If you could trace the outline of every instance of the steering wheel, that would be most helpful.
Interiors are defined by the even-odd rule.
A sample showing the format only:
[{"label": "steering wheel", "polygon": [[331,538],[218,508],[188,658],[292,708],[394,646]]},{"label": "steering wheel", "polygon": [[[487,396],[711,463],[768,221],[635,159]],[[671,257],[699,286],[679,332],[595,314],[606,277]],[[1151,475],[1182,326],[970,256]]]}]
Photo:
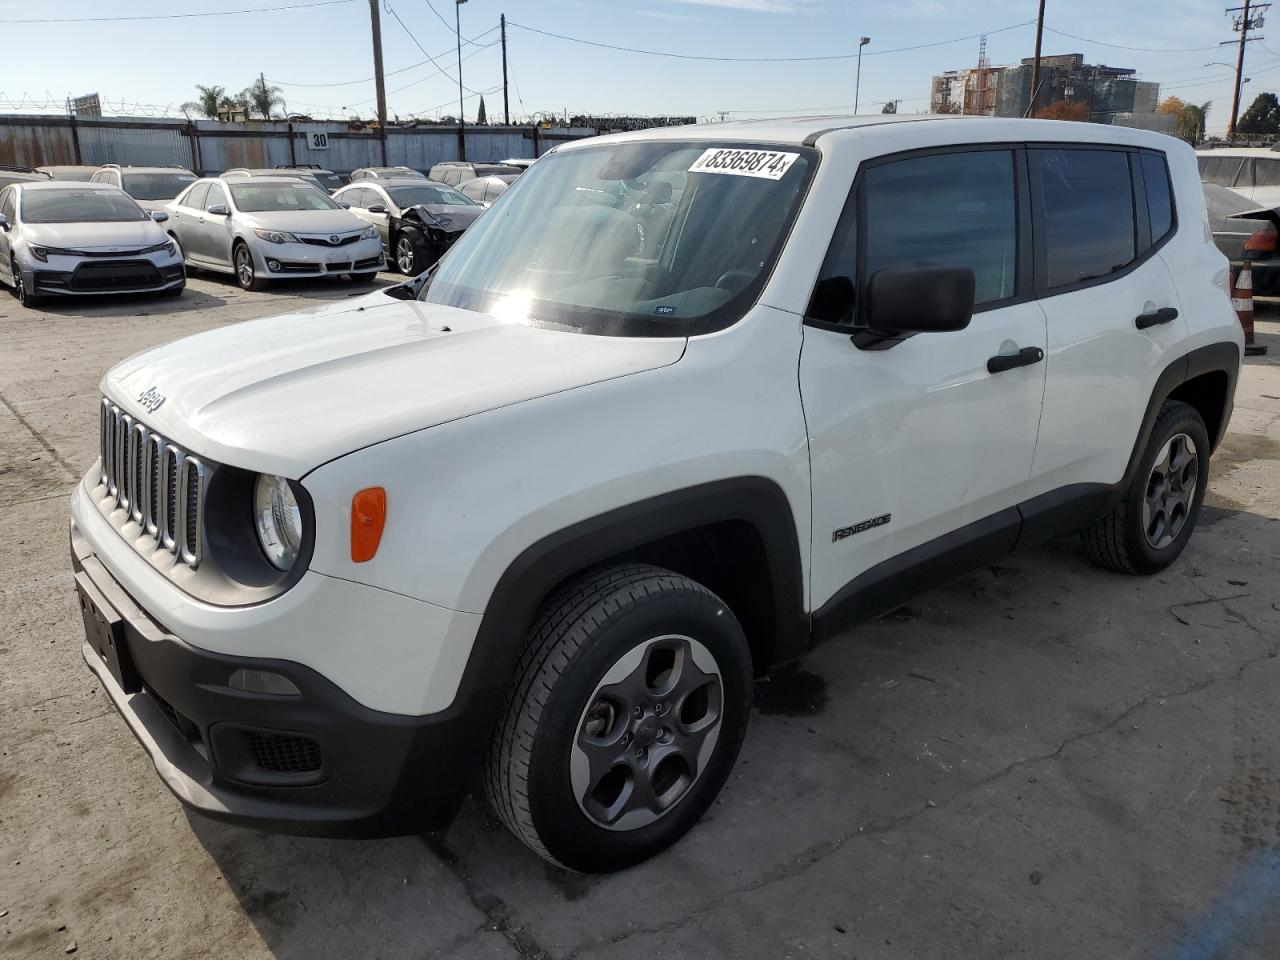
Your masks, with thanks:
[{"label": "steering wheel", "polygon": [[[743,287],[752,280],[754,275],[750,271],[739,269],[726,271],[726,272],[720,275],[715,284],[715,288],[720,289],[737,290]],[[734,280],[739,280],[738,284],[733,283]]]}]

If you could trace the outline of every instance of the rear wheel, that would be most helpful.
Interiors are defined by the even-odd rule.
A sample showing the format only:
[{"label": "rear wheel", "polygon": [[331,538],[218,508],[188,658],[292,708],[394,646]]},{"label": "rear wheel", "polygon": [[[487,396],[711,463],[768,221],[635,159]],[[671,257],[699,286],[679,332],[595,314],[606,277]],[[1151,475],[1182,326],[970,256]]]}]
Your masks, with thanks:
[{"label": "rear wheel", "polygon": [[1182,402],[1166,402],[1157,418],[1130,487],[1114,510],[1082,531],[1082,542],[1089,558],[1094,564],[1130,574],[1152,574],[1168,566],[1183,551],[1198,518],[1207,486],[1210,443],[1203,419],[1194,408]]},{"label": "rear wheel", "polygon": [[750,652],[739,623],[721,600],[698,583],[663,568],[634,564],[610,567],[571,582],[548,601],[533,627],[528,648],[522,656],[486,761],[486,791],[499,816],[518,838],[544,858],[573,869],[595,873],[616,870],[641,862],[671,845],[697,821],[726,781],[746,732],[751,684]]},{"label": "rear wheel", "polygon": [[247,245],[243,243],[238,243],[233,250],[233,264],[237,282],[242,289],[252,291],[259,291],[265,289],[268,281],[257,276],[252,255]]}]

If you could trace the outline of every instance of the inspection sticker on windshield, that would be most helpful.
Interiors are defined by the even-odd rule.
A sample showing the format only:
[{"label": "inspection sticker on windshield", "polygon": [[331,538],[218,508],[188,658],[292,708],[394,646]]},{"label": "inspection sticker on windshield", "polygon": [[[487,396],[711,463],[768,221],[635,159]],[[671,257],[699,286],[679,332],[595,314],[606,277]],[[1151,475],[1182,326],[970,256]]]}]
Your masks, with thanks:
[{"label": "inspection sticker on windshield", "polygon": [[798,157],[799,153],[735,148],[709,148],[691,166],[688,172],[726,174],[780,180]]}]

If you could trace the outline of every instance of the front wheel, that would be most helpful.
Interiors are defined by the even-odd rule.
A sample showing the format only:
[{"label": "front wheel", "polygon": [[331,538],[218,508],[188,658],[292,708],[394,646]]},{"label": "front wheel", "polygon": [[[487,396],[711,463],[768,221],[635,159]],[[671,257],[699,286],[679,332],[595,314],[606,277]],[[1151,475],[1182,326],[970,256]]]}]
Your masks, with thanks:
[{"label": "front wheel", "polygon": [[486,760],[486,793],[504,824],[531,849],[552,862],[584,872],[606,872],[634,865],[670,846],[694,824],[723,787],[739,751],[747,726],[751,685],[750,654],[743,631],[725,603],[700,584],[664,568],[631,564],[609,567],[571,582],[549,600],[533,626]]},{"label": "front wheel", "polygon": [[425,246],[421,237],[409,231],[405,231],[398,235],[393,253],[396,266],[399,272],[407,276],[417,276],[426,266],[426,258]]},{"label": "front wheel", "polygon": [[44,298],[31,292],[16,262],[11,259],[11,271],[13,279],[12,293],[23,307],[33,308],[42,304]]},{"label": "front wheel", "polygon": [[267,281],[257,276],[252,255],[248,247],[243,243],[238,243],[233,252],[233,264],[238,285],[243,289],[249,291],[259,291],[265,289],[267,285]]},{"label": "front wheel", "polygon": [[1130,485],[1114,510],[1082,531],[1082,540],[1087,556],[1094,564],[1129,574],[1152,574],[1168,566],[1184,549],[1198,518],[1208,482],[1210,443],[1205,423],[1197,410],[1186,403],[1171,401],[1163,404]]}]

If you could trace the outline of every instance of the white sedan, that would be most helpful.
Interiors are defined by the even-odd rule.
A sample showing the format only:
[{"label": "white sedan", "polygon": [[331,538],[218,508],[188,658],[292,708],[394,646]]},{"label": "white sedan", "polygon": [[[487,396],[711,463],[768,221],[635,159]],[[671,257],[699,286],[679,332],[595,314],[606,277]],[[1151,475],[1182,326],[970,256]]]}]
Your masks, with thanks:
[{"label": "white sedan", "polygon": [[187,266],[232,274],[244,290],[261,290],[274,279],[347,275],[357,281],[370,281],[383,266],[382,244],[376,229],[359,220],[321,190],[290,177],[255,177],[228,182],[219,178],[200,179],[168,205],[170,233],[180,242]]}]

